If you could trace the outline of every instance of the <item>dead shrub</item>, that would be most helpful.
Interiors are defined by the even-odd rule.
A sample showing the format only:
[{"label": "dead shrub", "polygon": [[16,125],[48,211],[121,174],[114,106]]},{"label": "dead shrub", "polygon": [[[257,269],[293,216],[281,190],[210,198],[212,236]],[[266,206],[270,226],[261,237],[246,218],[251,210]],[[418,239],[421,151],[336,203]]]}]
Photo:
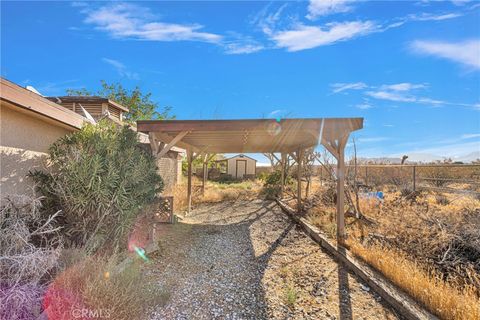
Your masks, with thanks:
[{"label": "dead shrub", "polygon": [[44,218],[40,212],[41,203],[39,198],[34,198],[24,195],[7,195],[2,201],[0,209],[0,319],[36,319],[41,311],[41,300],[49,274],[57,265],[57,259],[61,248],[61,244],[56,233],[58,229],[53,228],[53,222],[59,213]]},{"label": "dead shrub", "polygon": [[450,201],[446,196],[441,194],[437,194],[435,197],[436,203],[440,205],[447,205],[451,202]]}]

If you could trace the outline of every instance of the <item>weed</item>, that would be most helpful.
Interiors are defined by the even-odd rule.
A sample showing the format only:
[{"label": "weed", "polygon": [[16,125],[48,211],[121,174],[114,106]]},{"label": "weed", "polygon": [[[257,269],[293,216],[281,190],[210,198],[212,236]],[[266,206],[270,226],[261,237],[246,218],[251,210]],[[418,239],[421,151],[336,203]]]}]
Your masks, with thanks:
[{"label": "weed", "polygon": [[289,308],[294,309],[295,307],[296,302],[298,298],[298,294],[296,290],[293,286],[289,285],[286,287],[285,294],[285,302]]}]

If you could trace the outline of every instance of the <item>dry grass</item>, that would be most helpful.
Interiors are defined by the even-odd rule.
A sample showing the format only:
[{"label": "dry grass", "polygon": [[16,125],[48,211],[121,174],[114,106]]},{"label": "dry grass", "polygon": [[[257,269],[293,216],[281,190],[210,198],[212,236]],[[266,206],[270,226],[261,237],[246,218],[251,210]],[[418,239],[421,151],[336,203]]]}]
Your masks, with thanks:
[{"label": "dry grass", "polygon": [[[400,192],[385,193],[385,201],[381,203],[375,199],[360,199],[360,209],[374,224],[359,223],[355,218],[346,218],[350,250],[377,269],[393,282],[421,302],[432,312],[446,319],[480,319],[480,255],[480,201],[472,197],[447,194],[439,196],[433,193],[422,193],[414,199],[407,200],[401,197]],[[306,218],[326,233],[331,238],[335,239],[335,210],[334,205],[318,198],[316,204],[308,210]]]},{"label": "dry grass", "polygon": [[90,257],[70,267],[56,277],[48,289],[44,299],[44,305],[49,319],[66,319],[75,318],[78,312],[88,312],[92,318],[139,319],[145,317],[149,307],[162,302],[157,300],[165,295],[155,291],[142,274],[140,263],[133,263],[120,272],[114,267],[119,263],[118,257],[114,256],[109,258],[97,257]]},{"label": "dry grass", "polygon": [[444,319],[458,319],[473,320],[480,319],[480,300],[472,287],[466,287],[459,289],[453,284],[442,280],[441,275],[434,271],[426,272],[402,252],[384,248],[373,246],[366,248],[354,241],[349,241],[350,251],[371,265],[393,282],[423,304],[435,314]]},{"label": "dry grass", "polygon": [[[192,204],[195,205],[203,203],[216,203],[224,201],[240,199],[252,199],[258,196],[261,190],[261,183],[257,181],[242,181],[230,183],[220,183],[209,181],[207,183],[205,191],[205,195],[202,195],[201,188],[201,182],[197,179],[193,179],[193,184],[192,188],[193,192],[192,200]],[[176,185],[169,190],[165,190],[165,195],[174,197],[174,212],[180,212],[185,211],[187,207],[187,185],[184,181],[184,183]]]}]

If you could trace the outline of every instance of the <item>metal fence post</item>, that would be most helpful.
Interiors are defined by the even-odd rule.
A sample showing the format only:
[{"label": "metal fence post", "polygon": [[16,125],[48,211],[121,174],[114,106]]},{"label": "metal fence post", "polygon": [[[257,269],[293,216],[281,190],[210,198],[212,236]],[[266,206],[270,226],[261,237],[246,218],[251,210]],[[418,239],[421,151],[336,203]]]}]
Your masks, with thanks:
[{"label": "metal fence post", "polygon": [[413,191],[416,191],[416,167],[414,164],[413,169]]},{"label": "metal fence post", "polygon": [[368,166],[365,166],[365,185],[368,186]]}]

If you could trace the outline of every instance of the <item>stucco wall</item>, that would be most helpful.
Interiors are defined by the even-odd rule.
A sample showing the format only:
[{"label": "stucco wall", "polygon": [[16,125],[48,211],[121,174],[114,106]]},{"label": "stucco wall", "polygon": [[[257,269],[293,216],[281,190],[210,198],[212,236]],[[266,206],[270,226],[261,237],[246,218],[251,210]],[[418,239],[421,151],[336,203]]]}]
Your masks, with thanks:
[{"label": "stucco wall", "polygon": [[49,146],[60,137],[72,131],[57,124],[50,120],[44,120],[31,113],[20,112],[2,102],[0,104],[0,195],[3,196],[10,193],[30,193],[33,188],[33,182],[25,176],[30,170],[42,167]]}]

